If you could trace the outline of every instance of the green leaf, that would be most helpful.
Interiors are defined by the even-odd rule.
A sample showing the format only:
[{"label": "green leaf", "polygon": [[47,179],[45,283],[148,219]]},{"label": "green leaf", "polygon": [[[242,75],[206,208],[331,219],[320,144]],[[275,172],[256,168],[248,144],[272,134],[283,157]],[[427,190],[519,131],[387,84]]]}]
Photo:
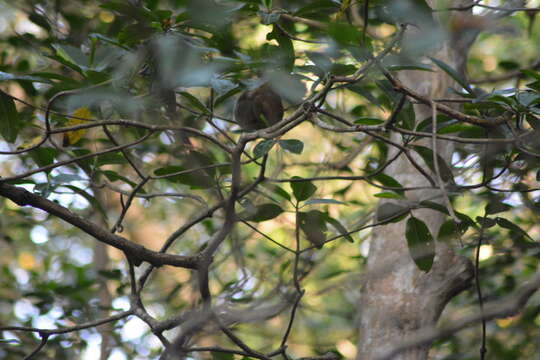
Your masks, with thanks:
[{"label": "green leaf", "polygon": [[281,147],[286,150],[295,154],[301,154],[304,148],[304,144],[302,141],[295,139],[289,139],[285,140],[279,140],[278,142],[280,146]]},{"label": "green leaf", "polygon": [[52,83],[51,81],[43,77],[42,77],[35,75],[34,76],[28,75],[17,75],[4,72],[0,71],[0,81],[22,80],[34,82],[48,83],[48,84]]},{"label": "green leaf", "polygon": [[122,278],[122,274],[121,270],[117,269],[113,269],[111,270],[98,270],[98,274],[110,280],[119,280]]},{"label": "green leaf", "polygon": [[395,199],[401,199],[405,198],[403,196],[396,193],[390,192],[381,192],[373,195],[373,196],[378,198]]},{"label": "green leaf", "polygon": [[529,238],[530,240],[534,241],[527,232],[522,229],[517,225],[510,221],[504,218],[500,217],[496,217],[495,220],[498,225],[503,228],[505,228],[522,236]]},{"label": "green leaf", "polygon": [[[273,26],[273,31],[267,34],[267,40],[271,40],[273,39],[278,42],[281,60],[284,68],[289,71],[293,70],[295,59],[295,52],[293,43],[291,39],[275,24]],[[271,21],[276,17],[275,13],[268,16],[268,20]],[[277,14],[277,19],[279,19],[280,14]],[[278,21],[277,20],[272,22],[274,23]]]},{"label": "green leaf", "polygon": [[256,207],[254,212],[251,211],[242,213],[238,215],[241,219],[247,221],[260,222],[270,220],[275,218],[283,213],[283,209],[279,205],[272,203],[266,203],[268,204],[263,204]]},{"label": "green leaf", "polygon": [[222,103],[236,94],[242,91],[242,89],[241,87],[237,87],[228,91],[224,94],[216,98],[216,99],[214,103],[214,107],[217,107],[222,104]]},{"label": "green leaf", "polygon": [[324,204],[333,204],[346,205],[346,203],[333,199],[310,199],[305,202],[305,205]]},{"label": "green leaf", "polygon": [[[301,181],[299,182],[291,182],[290,185],[293,191],[294,197],[299,201],[303,201],[309,198],[316,192],[317,188],[311,181]],[[296,176],[291,179],[303,179],[300,177]]]},{"label": "green leaf", "polygon": [[396,180],[388,175],[383,173],[381,173],[373,177],[373,179],[379,182],[385,187],[393,188],[391,190],[403,196],[404,192],[402,189],[404,187]]},{"label": "green leaf", "polygon": [[202,189],[209,188],[214,186],[214,182],[212,178],[207,174],[205,170],[201,170],[189,171],[190,168],[187,168],[183,166],[169,166],[161,168],[155,170],[154,174],[158,176],[164,176],[166,180],[187,185],[194,189]]},{"label": "green leaf", "polygon": [[272,148],[275,144],[277,140],[269,139],[268,140],[264,140],[258,143],[255,147],[253,151],[255,158],[258,158],[263,156],[267,154]]},{"label": "green leaf", "polygon": [[432,266],[435,255],[435,243],[429,229],[423,221],[413,216],[408,219],[406,226],[406,236],[409,252],[413,260],[419,269],[428,273]]},{"label": "green leaf", "polygon": [[444,62],[435,58],[431,57],[429,58],[440,68],[459,84],[470,94],[474,96],[475,96],[475,94],[473,90],[469,85],[454,69]]},{"label": "green leaf", "polygon": [[503,202],[496,198],[492,200],[486,205],[485,210],[486,215],[490,215],[495,214],[502,212],[508,211],[508,210],[512,209],[512,206]]},{"label": "green leaf", "polygon": [[30,155],[34,161],[39,167],[43,167],[54,163],[54,160],[58,153],[58,152],[55,148],[47,147],[40,147],[30,151]]},{"label": "green leaf", "polygon": [[333,226],[340,234],[344,236],[346,240],[352,243],[354,242],[354,240],[348,232],[348,230],[337,220],[329,216],[327,216],[326,221],[327,222]]},{"label": "green leaf", "polygon": [[[417,152],[422,158],[426,164],[431,170],[435,174],[435,168],[433,158],[433,151],[429,148],[423,146],[416,145],[410,147]],[[453,182],[453,175],[451,170],[442,157],[437,153],[437,158],[439,170],[442,180],[446,182]]]},{"label": "green leaf", "polygon": [[426,71],[433,72],[433,69],[428,65],[420,64],[416,64],[418,65],[391,65],[387,67],[388,72],[389,71],[394,71],[409,70]]},{"label": "green leaf", "polygon": [[486,217],[477,216],[476,219],[477,223],[478,223],[484,228],[490,228],[496,225],[496,221],[494,219]]},{"label": "green leaf", "polygon": [[449,211],[448,210],[445,206],[435,202],[426,200],[425,201],[421,201],[419,204],[419,207],[425,208],[429,208],[438,211],[447,215],[449,215]]},{"label": "green leaf", "polygon": [[106,215],[105,211],[101,205],[101,203],[96,200],[95,197],[84,190],[72,185],[64,185],[62,186],[71,190],[77,194],[81,196],[87,200],[94,210],[98,210],[101,214]]},{"label": "green leaf", "polygon": [[308,241],[320,249],[324,244],[326,240],[326,230],[327,232],[326,221],[328,217],[327,214],[317,210],[312,210],[308,212],[299,212],[298,217],[300,222],[299,226],[305,234]]},{"label": "green leaf", "polygon": [[357,119],[353,122],[356,124],[363,125],[379,125],[385,122],[384,121],[384,120],[376,118],[368,117],[362,117]]},{"label": "green leaf", "polygon": [[538,73],[532,70],[524,69],[522,69],[519,71],[526,75],[537,80],[540,80],[540,73]]},{"label": "green leaf", "polygon": [[362,33],[354,26],[345,23],[331,22],[327,32],[337,43],[344,46],[351,45],[358,46],[362,38]]},{"label": "green leaf", "polygon": [[213,351],[211,352],[212,360],[234,360],[234,355],[230,353],[219,352],[217,351]]},{"label": "green leaf", "polygon": [[48,21],[45,17],[35,12],[32,12],[28,17],[29,20],[35,24],[41,27],[47,31],[51,31],[51,26]]},{"label": "green leaf", "polygon": [[376,221],[383,223],[392,221],[393,222],[397,221],[398,219],[401,220],[401,217],[406,214],[410,211],[410,207],[406,205],[389,202],[379,205],[376,212]]},{"label": "green leaf", "polygon": [[118,181],[122,181],[130,185],[130,186],[134,188],[137,186],[134,182],[112,170],[101,170],[100,172],[104,174],[107,178],[109,181],[113,182]]},{"label": "green leaf", "polygon": [[446,221],[440,226],[437,238],[440,241],[449,241],[454,238],[461,233],[456,223],[451,219],[449,219]]},{"label": "green leaf", "polygon": [[109,153],[98,156],[95,165],[99,167],[99,166],[113,164],[123,164],[127,163],[125,158],[121,152],[112,152],[110,153]]},{"label": "green leaf", "polygon": [[187,92],[182,91],[177,93],[181,95],[181,96],[185,98],[188,102],[199,110],[204,114],[209,114],[210,112],[203,103],[199,101],[196,97],[191,94]]},{"label": "green leaf", "polygon": [[306,54],[310,61],[314,63],[316,67],[326,72],[330,70],[331,69],[333,64],[332,60],[329,56],[324,53],[320,52],[317,52],[307,51]]},{"label": "green leaf", "polygon": [[280,197],[289,201],[291,200],[291,198],[288,192],[287,192],[282,188],[276,185],[275,184],[272,188],[272,191],[277,195]]},{"label": "green leaf", "polygon": [[412,130],[414,129],[416,121],[416,116],[414,111],[414,107],[412,105],[410,101],[406,101],[400,112],[398,113],[397,117],[397,121],[402,123],[402,125],[405,129]]},{"label": "green leaf", "polygon": [[438,130],[437,133],[440,134],[445,135],[443,134],[457,133],[469,130],[471,126],[465,124],[455,123],[443,127]]},{"label": "green leaf", "polygon": [[4,92],[0,90],[0,133],[5,140],[9,143],[13,143],[15,142],[21,127],[21,120],[14,103],[13,99]]}]

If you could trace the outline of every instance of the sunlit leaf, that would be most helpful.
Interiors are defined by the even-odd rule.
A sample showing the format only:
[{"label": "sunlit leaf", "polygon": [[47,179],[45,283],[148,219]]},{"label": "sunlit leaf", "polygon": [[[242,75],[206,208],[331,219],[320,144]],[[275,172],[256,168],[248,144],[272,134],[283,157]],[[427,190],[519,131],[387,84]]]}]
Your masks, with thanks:
[{"label": "sunlit leaf", "polygon": [[[66,127],[70,127],[82,124],[88,123],[88,121],[81,119],[86,119],[91,120],[92,116],[90,110],[86,107],[81,107],[74,111],[66,124]],[[63,146],[70,146],[75,144],[83,137],[87,130],[82,128],[81,130],[69,131],[63,134]]]}]

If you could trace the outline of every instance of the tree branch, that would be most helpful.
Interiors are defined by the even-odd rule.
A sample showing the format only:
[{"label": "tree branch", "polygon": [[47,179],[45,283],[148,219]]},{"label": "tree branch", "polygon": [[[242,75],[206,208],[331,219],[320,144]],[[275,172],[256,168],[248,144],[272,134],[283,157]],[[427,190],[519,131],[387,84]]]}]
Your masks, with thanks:
[{"label": "tree branch", "polygon": [[140,265],[144,261],[148,262],[155,266],[168,265],[192,269],[196,269],[198,264],[198,258],[195,256],[185,256],[159,253],[148,249],[125,238],[111,233],[107,230],[75,214],[65,207],[38,195],[31,193],[25,189],[4,183],[0,183],[0,195],[11,200],[20,206],[30,206],[40,209],[65,221],[92,236],[97,240],[103,242],[124,252],[136,265]]}]

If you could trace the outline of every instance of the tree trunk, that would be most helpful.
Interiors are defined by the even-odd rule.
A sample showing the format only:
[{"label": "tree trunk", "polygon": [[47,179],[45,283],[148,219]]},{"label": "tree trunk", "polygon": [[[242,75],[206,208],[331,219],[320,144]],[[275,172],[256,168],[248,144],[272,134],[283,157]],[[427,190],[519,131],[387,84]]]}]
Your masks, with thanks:
[{"label": "tree trunk", "polygon": [[[436,241],[436,255],[433,266],[430,271],[426,273],[418,269],[410,256],[405,237],[405,220],[375,228],[372,235],[368,259],[366,279],[359,305],[360,323],[357,360],[374,360],[401,343],[404,339],[414,335],[415,331],[428,326],[434,326],[448,301],[468,286],[472,278],[472,266],[470,261],[455,254],[452,248],[460,244],[447,244]],[[404,85],[427,97],[437,99],[450,97],[447,89],[456,85],[445,72],[402,71],[399,78]],[[475,37],[464,33],[453,34],[430,55],[441,60],[459,71],[463,71],[467,52]],[[419,173],[406,157],[402,154],[388,169],[386,173],[396,179],[405,187],[429,186],[427,179]],[[426,223],[432,235],[436,236],[445,217],[441,213],[428,209],[412,210],[415,217],[419,218]],[[412,201],[431,200],[444,204],[441,190],[415,190],[406,192],[407,199]],[[429,346],[422,346],[405,350],[391,359],[393,360],[428,359]],[[438,141],[437,151],[449,165],[453,148],[451,143]],[[417,123],[432,115],[432,108],[424,105],[414,105]],[[425,36],[418,27],[409,26],[404,40]],[[462,6],[464,1],[448,1],[447,6]],[[471,16],[464,12],[452,12],[451,17]],[[429,168],[416,156],[417,161],[429,174]],[[400,136],[393,136],[392,140],[399,143],[403,141]],[[421,145],[431,147],[431,139],[427,139]],[[432,173],[432,179],[437,180],[437,176]]]}]

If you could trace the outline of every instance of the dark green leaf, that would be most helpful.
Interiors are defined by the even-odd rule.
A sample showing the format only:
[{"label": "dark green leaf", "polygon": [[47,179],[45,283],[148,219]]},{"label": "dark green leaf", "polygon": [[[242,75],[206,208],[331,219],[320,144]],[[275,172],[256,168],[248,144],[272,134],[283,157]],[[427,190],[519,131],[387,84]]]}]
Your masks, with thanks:
[{"label": "dark green leaf", "polygon": [[18,135],[19,131],[21,127],[21,120],[14,103],[13,99],[7,95],[7,94],[0,90],[0,133],[5,140],[9,143],[14,143]]},{"label": "dark green leaf", "polygon": [[290,195],[282,188],[276,185],[272,187],[273,192],[277,195],[285,199],[290,201],[291,199]]},{"label": "dark green leaf", "polygon": [[490,228],[496,225],[496,221],[494,219],[486,217],[477,216],[476,219],[477,223],[478,223],[484,228]]},{"label": "dark green leaf", "polygon": [[199,101],[196,97],[187,92],[182,91],[177,93],[181,95],[181,96],[185,98],[189,103],[205,114],[209,114],[210,112],[209,111],[204,104]]},{"label": "dark green leaf", "polygon": [[58,152],[55,148],[45,147],[40,147],[30,151],[30,155],[39,167],[47,166],[53,163],[56,156]]},{"label": "dark green leaf", "polygon": [[435,58],[431,57],[429,58],[440,68],[444,71],[453,79],[465,89],[469,94],[474,95],[475,95],[474,91],[473,90],[469,85],[455,70],[444,62]]},{"label": "dark green leaf", "polygon": [[234,360],[234,355],[230,353],[219,352],[217,351],[213,351],[211,352],[212,360]]},{"label": "dark green leaf", "polygon": [[344,236],[346,240],[352,243],[354,242],[354,240],[348,232],[346,228],[337,220],[327,215],[326,222],[332,225],[340,234]]},{"label": "dark green leaf", "polygon": [[[298,182],[291,182],[290,185],[293,191],[294,196],[298,201],[302,201],[306,200],[312,196],[316,192],[317,188],[311,181],[302,181]],[[293,179],[301,179],[301,177],[294,176]]]},{"label": "dark green leaf", "polygon": [[193,171],[183,166],[168,166],[166,167],[160,168],[154,171],[154,174],[158,176],[163,176],[166,180],[187,185],[193,188],[198,188],[202,189],[207,188],[214,186],[214,182],[212,178],[203,170],[197,170]]},{"label": "dark green leaf", "polygon": [[497,224],[501,227],[505,228],[522,236],[529,238],[529,239],[534,241],[530,235],[520,227],[512,222],[504,218],[498,217],[495,220]]},{"label": "dark green leaf", "polygon": [[[416,151],[422,158],[426,164],[431,170],[434,174],[435,171],[433,151],[429,148],[422,146],[416,145],[411,148]],[[437,153],[438,166],[441,177],[443,181],[448,182],[453,182],[453,175],[451,170],[442,157]]]},{"label": "dark green leaf", "polygon": [[376,213],[376,221],[382,223],[396,220],[400,218],[404,215],[408,213],[410,210],[409,206],[391,202],[387,202],[378,206]]},{"label": "dark green leaf", "polygon": [[415,126],[416,118],[413,106],[412,105],[409,101],[406,101],[400,112],[398,113],[397,117],[397,121],[401,123],[404,128],[409,130],[413,130]]},{"label": "dark green leaf", "polygon": [[449,215],[448,209],[443,205],[432,201],[429,201],[425,200],[427,201],[422,201],[419,203],[419,207],[425,208],[429,208],[438,211],[447,215]]},{"label": "dark green leaf", "polygon": [[469,125],[457,123],[455,123],[447,126],[445,126],[441,128],[436,132],[439,134],[443,134],[457,133],[469,130],[472,127]]},{"label": "dark green leaf", "polygon": [[279,140],[278,142],[279,144],[282,148],[295,154],[301,154],[303,150],[304,146],[304,144],[302,141],[294,139],[289,139],[285,140]]},{"label": "dark green leaf", "polygon": [[435,243],[429,229],[423,221],[413,216],[412,216],[407,220],[406,229],[406,236],[409,252],[413,260],[419,269],[428,273],[432,266],[435,255]]},{"label": "dark green leaf", "polygon": [[454,238],[460,235],[460,232],[457,225],[456,224],[451,218],[443,223],[439,229],[439,232],[437,238],[440,241],[449,241]]},{"label": "dark green leaf", "polygon": [[98,156],[95,165],[99,167],[99,166],[113,164],[122,164],[126,163],[126,160],[122,154],[123,153],[117,152],[111,152],[113,153],[109,153]]},{"label": "dark green leaf", "polygon": [[328,72],[331,68],[333,64],[332,59],[324,53],[320,52],[316,52],[308,51],[306,53],[307,56],[317,67],[325,72]]},{"label": "dark green leaf", "polygon": [[324,204],[333,204],[346,205],[346,203],[333,199],[310,199],[305,202],[305,205]]},{"label": "dark green leaf", "polygon": [[317,210],[312,210],[308,212],[299,212],[298,216],[300,223],[299,225],[302,230],[306,236],[307,240],[317,247],[322,248],[326,239],[326,233],[327,229],[326,224],[327,214]]},{"label": "dark green leaf", "polygon": [[373,179],[381,183],[384,187],[391,188],[391,190],[403,196],[404,192],[402,189],[404,187],[396,180],[388,175],[383,173],[381,173],[373,177]]},{"label": "dark green leaf", "polygon": [[120,280],[122,277],[122,273],[121,271],[117,269],[112,269],[114,270],[99,270],[98,273],[99,275],[111,280]]},{"label": "dark green leaf", "polygon": [[502,202],[500,199],[495,198],[486,205],[485,210],[486,215],[490,215],[495,214],[502,212],[508,211],[508,210],[512,209],[512,206]]},{"label": "dark green leaf", "polygon": [[29,20],[35,24],[39,26],[48,31],[52,29],[47,19],[43,16],[35,12],[32,12],[28,17]]},{"label": "dark green leaf", "polygon": [[391,65],[387,67],[387,70],[391,71],[412,70],[424,71],[428,71],[432,72],[433,70],[430,66],[421,64],[416,64],[418,65]]},{"label": "dark green leaf", "polygon": [[270,139],[266,140],[264,140],[258,143],[255,147],[253,151],[255,158],[258,158],[263,156],[267,154],[272,148],[276,142],[276,140]]},{"label": "dark green leaf", "polygon": [[331,22],[328,30],[328,34],[338,43],[345,46],[349,45],[353,45],[358,46],[362,38],[362,34],[357,27],[350,25],[345,23]]},{"label": "dark green leaf", "polygon": [[103,170],[99,172],[103,173],[106,176],[109,181],[113,182],[118,181],[122,181],[128,184],[135,189],[136,185],[134,182],[112,170]]},{"label": "dark green leaf", "polygon": [[249,212],[239,214],[239,217],[243,220],[247,221],[260,222],[270,220],[275,218],[283,213],[283,209],[279,205],[272,203],[266,203],[268,204],[263,204],[256,207],[254,212],[248,213]]},{"label": "dark green leaf", "polygon": [[230,98],[241,91],[242,90],[241,87],[237,87],[216,98],[215,102],[214,103],[214,107],[218,107],[220,105],[226,100]]},{"label": "dark green leaf", "polygon": [[356,124],[363,125],[378,125],[384,123],[384,120],[376,118],[366,117],[362,117],[362,118],[357,119],[353,122]]}]

